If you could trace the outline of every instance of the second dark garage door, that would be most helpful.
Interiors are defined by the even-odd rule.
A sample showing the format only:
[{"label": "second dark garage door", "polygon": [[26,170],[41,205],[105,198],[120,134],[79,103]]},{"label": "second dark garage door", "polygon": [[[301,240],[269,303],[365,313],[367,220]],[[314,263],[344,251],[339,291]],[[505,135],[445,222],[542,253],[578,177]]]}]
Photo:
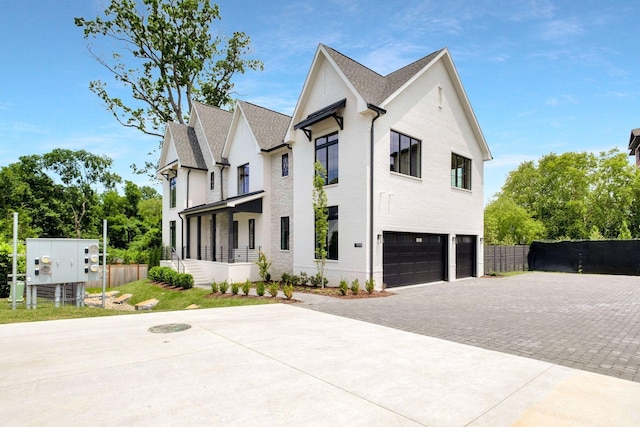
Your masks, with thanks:
[{"label": "second dark garage door", "polygon": [[447,240],[447,235],[392,232],[384,232],[383,261],[383,280],[387,287],[399,286],[437,281],[446,280]]}]

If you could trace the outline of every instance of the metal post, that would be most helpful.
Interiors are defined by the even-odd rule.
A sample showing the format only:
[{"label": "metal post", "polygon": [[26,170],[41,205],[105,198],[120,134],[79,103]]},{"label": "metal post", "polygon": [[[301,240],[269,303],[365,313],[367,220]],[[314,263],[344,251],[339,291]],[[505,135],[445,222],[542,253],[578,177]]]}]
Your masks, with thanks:
[{"label": "metal post", "polygon": [[13,236],[13,249],[12,272],[12,310],[16,310],[17,280],[17,246],[18,224],[18,213],[14,211]]},{"label": "metal post", "polygon": [[106,271],[107,243],[107,221],[105,218],[103,221],[103,252],[102,263],[103,261],[102,269],[103,273],[102,282],[102,308],[105,308],[106,290],[106,279],[107,275]]}]

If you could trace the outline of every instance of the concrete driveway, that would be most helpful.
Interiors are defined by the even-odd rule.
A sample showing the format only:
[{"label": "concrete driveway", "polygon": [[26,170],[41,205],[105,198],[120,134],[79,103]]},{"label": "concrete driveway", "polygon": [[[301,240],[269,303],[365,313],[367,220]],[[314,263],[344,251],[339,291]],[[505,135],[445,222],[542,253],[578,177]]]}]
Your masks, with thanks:
[{"label": "concrete driveway", "polygon": [[344,301],[327,298],[309,300],[303,305],[311,309],[373,323],[419,334],[607,375],[640,383],[640,277],[531,272],[506,278],[483,278],[394,289],[395,297]]},{"label": "concrete driveway", "polygon": [[[547,426],[551,425],[640,426],[640,384],[545,362],[482,349],[310,310],[291,304],[269,305],[171,312],[0,325],[0,420],[4,426],[410,426]],[[190,327],[179,332],[153,333],[150,328],[176,324]]]}]

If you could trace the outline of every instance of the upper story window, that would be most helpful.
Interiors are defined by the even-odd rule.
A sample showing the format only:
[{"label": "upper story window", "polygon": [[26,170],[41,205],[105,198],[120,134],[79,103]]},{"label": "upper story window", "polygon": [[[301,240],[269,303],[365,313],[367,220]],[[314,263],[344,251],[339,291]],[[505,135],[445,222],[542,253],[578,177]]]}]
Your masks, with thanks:
[{"label": "upper story window", "polygon": [[216,173],[212,172],[210,174],[210,190],[214,190],[215,186],[215,174]]},{"label": "upper story window", "polygon": [[421,141],[403,134],[393,131],[390,132],[390,171],[421,178]]},{"label": "upper story window", "polygon": [[289,175],[289,158],[288,153],[286,153],[281,155],[281,173],[282,177],[285,177]]},{"label": "upper story window", "polygon": [[174,176],[169,179],[170,195],[170,208],[175,208],[176,206],[176,200],[177,198],[176,193],[177,181],[177,177]]},{"label": "upper story window", "polygon": [[249,165],[248,163],[238,167],[238,195],[249,193]]},{"label": "upper story window", "polygon": [[315,139],[315,160],[321,163],[327,173],[325,181],[325,185],[338,183],[338,159],[339,155],[338,148],[338,133],[337,132]]},{"label": "upper story window", "polygon": [[466,189],[471,191],[471,160],[453,153],[452,152],[451,161],[451,186],[453,187]]}]

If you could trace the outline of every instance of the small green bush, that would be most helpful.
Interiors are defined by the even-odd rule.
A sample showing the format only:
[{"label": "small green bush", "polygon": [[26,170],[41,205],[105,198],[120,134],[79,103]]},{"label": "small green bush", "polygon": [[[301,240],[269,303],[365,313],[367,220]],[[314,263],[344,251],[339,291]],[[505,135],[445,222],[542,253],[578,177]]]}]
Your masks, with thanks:
[{"label": "small green bush", "polygon": [[370,279],[366,281],[366,291],[370,294],[372,294],[374,291],[375,287],[375,283],[374,279]]},{"label": "small green bush", "polygon": [[159,266],[154,266],[149,269],[147,274],[147,278],[152,281],[158,281],[158,277],[160,268]]},{"label": "small green bush", "polygon": [[309,278],[306,272],[301,272],[299,276],[296,276],[299,278],[298,283],[301,285],[306,286],[309,282]]},{"label": "small green bush", "polygon": [[323,281],[323,287],[327,285],[329,280],[325,277],[321,277],[320,273],[315,274],[317,275],[311,276],[310,280],[311,286],[316,287],[317,287],[321,286]]},{"label": "small green bush", "polygon": [[283,272],[281,276],[281,280],[284,285],[293,284],[294,284],[293,280],[294,276],[286,272]]},{"label": "small green bush", "polygon": [[242,285],[242,290],[244,294],[244,295],[248,295],[250,291],[251,287],[251,282],[248,278]]},{"label": "small green bush", "polygon": [[277,282],[271,282],[268,288],[269,293],[271,296],[272,297],[276,297],[278,293],[279,289],[279,283]]},{"label": "small green bush", "polygon": [[287,300],[291,300],[293,295],[293,289],[294,289],[292,284],[286,284],[288,285],[284,285],[283,290],[285,296]]},{"label": "small green bush", "polygon": [[259,273],[263,281],[270,281],[270,275],[269,270],[272,263],[268,261],[266,256],[263,251],[259,251],[258,257],[258,261],[255,262],[259,269]]},{"label": "small green bush", "polygon": [[184,289],[189,289],[193,288],[194,284],[194,280],[192,275],[187,273],[179,273],[177,276],[177,285]]},{"label": "small green bush", "polygon": [[341,279],[339,283],[339,290],[341,294],[343,296],[347,294],[348,289],[348,285],[347,280],[343,279]]},{"label": "small green bush", "polygon": [[237,295],[239,291],[240,285],[240,284],[236,282],[232,282],[231,285],[231,292],[233,295]]},{"label": "small green bush", "polygon": [[227,281],[225,280],[219,284],[220,293],[225,294],[227,291],[229,287],[229,285]]},{"label": "small green bush", "polygon": [[261,297],[264,296],[265,292],[265,286],[264,282],[261,281],[257,283],[256,287],[256,291],[257,295]]},{"label": "small green bush", "polygon": [[350,287],[352,294],[357,295],[359,292],[359,282],[357,278],[352,282],[351,287],[351,289]]},{"label": "small green bush", "polygon": [[219,292],[219,284],[218,286],[217,282],[213,281],[211,284],[211,292],[215,294]]}]

